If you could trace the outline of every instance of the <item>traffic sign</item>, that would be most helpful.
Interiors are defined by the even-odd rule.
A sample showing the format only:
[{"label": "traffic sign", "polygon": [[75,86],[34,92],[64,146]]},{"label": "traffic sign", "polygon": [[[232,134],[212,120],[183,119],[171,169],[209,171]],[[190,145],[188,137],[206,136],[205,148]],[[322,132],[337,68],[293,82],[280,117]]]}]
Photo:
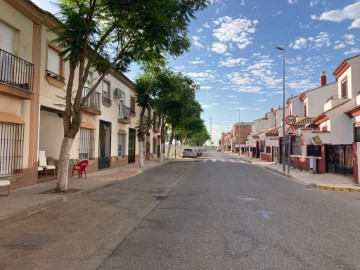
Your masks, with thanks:
[{"label": "traffic sign", "polygon": [[285,123],[291,126],[293,126],[296,122],[296,117],[293,115],[288,115],[285,119]]}]

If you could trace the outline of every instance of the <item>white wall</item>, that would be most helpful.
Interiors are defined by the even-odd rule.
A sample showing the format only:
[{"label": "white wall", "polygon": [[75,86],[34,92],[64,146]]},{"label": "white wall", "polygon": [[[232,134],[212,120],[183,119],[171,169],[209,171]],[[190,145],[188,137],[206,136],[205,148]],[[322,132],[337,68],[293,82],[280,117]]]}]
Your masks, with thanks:
[{"label": "white wall", "polygon": [[46,156],[55,158],[53,159],[58,159],[60,154],[61,143],[63,138],[63,134],[64,132],[62,119],[57,114],[45,111],[40,111],[40,123],[39,146],[39,151],[46,151]]}]

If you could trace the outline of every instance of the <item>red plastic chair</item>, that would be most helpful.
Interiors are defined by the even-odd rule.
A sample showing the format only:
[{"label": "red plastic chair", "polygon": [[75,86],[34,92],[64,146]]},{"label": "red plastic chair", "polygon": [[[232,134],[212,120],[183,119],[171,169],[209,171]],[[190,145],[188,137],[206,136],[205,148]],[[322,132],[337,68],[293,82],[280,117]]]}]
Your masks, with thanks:
[{"label": "red plastic chair", "polygon": [[89,162],[87,161],[89,160],[83,160],[78,163],[79,164],[75,164],[73,165],[72,174],[72,178],[73,176],[74,171],[77,171],[78,173],[78,178],[82,177],[83,173],[85,174],[85,179],[86,177],[86,167],[87,167]]}]

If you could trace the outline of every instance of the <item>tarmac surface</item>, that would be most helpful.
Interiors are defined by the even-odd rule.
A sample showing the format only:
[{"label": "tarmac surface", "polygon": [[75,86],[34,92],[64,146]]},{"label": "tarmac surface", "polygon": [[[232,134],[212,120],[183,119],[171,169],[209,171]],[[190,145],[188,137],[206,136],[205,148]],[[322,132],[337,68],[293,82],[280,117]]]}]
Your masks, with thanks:
[{"label": "tarmac surface", "polygon": [[[34,214],[59,204],[79,197],[108,186],[116,184],[120,181],[161,165],[160,161],[146,161],[144,168],[139,168],[139,164],[133,164],[121,167],[104,170],[88,174],[86,178],[71,178],[69,181],[69,189],[74,189],[78,191],[66,194],[51,193],[50,191],[54,189],[56,185],[56,180],[45,182],[22,188],[11,190],[9,196],[0,196],[0,224],[7,224]],[[291,168],[288,175],[287,169],[284,174],[282,165],[242,156],[241,155],[240,159],[258,166],[264,167],[275,173],[281,174],[291,180],[310,187],[334,191],[360,192],[360,186],[355,184],[351,177],[334,174],[314,174],[310,172]],[[229,154],[235,157],[235,154]]]}]

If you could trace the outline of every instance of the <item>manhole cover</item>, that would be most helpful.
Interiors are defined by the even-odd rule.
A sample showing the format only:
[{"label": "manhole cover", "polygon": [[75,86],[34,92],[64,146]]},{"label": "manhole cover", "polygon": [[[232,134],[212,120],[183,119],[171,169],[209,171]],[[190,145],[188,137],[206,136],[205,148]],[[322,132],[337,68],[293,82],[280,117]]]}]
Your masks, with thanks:
[{"label": "manhole cover", "polygon": [[18,239],[17,239],[11,243],[3,245],[3,247],[9,249],[30,250],[35,250],[40,248],[45,245],[49,242],[55,240],[55,237],[51,235],[27,235]]}]

